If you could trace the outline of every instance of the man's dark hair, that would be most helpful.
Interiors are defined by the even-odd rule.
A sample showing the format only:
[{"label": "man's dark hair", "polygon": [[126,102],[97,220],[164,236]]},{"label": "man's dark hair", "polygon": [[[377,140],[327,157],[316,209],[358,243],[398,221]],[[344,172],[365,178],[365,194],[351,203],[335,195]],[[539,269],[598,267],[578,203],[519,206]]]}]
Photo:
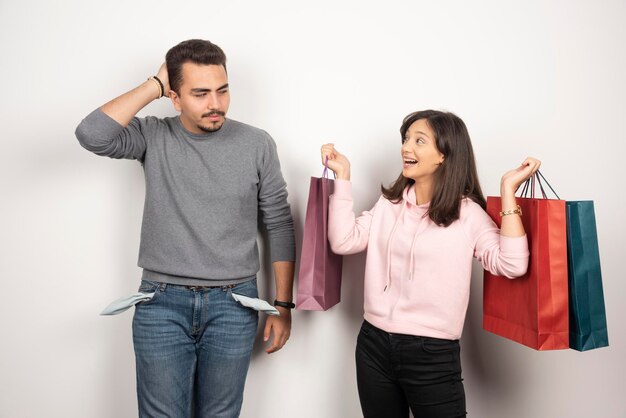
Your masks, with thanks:
[{"label": "man's dark hair", "polygon": [[[479,183],[474,155],[469,134],[465,124],[460,118],[452,113],[430,110],[413,112],[404,118],[400,131],[402,141],[407,131],[414,122],[421,119],[425,120],[434,132],[437,150],[444,155],[444,161],[434,174],[433,194],[428,211],[429,218],[437,225],[446,227],[459,218],[461,199],[466,197],[474,201],[484,209],[487,205]],[[415,181],[400,174],[397,180],[388,188],[381,186],[384,197],[395,203],[401,202],[405,188]]]},{"label": "man's dark hair", "polygon": [[183,64],[189,62],[204,65],[222,65],[226,71],[226,56],[221,48],[207,40],[195,39],[190,39],[180,43],[169,50],[166,55],[166,63],[170,88],[180,95],[179,89],[182,84],[182,68]]}]

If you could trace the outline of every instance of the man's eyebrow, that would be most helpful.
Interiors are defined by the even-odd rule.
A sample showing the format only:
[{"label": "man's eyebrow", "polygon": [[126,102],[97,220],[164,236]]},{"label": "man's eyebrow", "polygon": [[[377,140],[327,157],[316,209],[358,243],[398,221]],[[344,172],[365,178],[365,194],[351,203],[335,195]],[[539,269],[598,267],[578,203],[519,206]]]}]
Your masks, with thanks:
[{"label": "man's eyebrow", "polygon": [[[204,88],[194,88],[190,90],[193,93],[199,93],[210,92],[211,90],[212,89]],[[216,89],[216,91],[218,91],[226,89],[229,87],[229,84],[227,83],[223,85]]]}]

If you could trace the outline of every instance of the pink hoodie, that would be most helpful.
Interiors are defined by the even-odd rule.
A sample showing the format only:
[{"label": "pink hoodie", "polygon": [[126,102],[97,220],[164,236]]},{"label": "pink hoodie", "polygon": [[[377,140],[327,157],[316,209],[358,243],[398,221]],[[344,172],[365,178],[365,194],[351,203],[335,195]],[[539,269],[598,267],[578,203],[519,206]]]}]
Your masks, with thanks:
[{"label": "pink hoodie", "polygon": [[429,204],[417,205],[413,187],[407,188],[401,202],[394,204],[382,196],[370,211],[365,211],[356,219],[353,209],[352,184],[348,181],[336,179],[334,193],[330,196],[328,237],[333,251],[338,254],[353,254],[367,249],[365,276],[364,317],[371,324],[390,333],[398,333],[454,340],[460,338],[469,299],[472,257],[477,258],[488,271],[511,278],[518,277],[526,272],[529,257],[527,237],[501,237],[498,227],[481,207],[469,199],[463,199],[459,218],[446,228],[435,225],[425,214]]}]

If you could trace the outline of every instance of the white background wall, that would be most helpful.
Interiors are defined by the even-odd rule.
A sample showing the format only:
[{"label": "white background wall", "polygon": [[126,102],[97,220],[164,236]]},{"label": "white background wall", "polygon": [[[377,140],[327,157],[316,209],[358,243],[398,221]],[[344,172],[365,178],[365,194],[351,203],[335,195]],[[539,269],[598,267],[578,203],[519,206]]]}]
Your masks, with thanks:
[{"label": "white background wall", "polygon": [[[470,417],[624,417],[625,338],[624,265],[625,232],[623,178],[626,125],[626,3],[622,1],[429,1],[346,2],[158,1],[56,2],[1,0],[0,69],[2,88],[0,175],[0,295],[0,417],[133,417],[136,413],[134,361],[131,338],[132,311],[115,317],[99,317],[98,312],[110,301],[136,290],[141,272],[136,265],[144,188],[140,164],[97,157],[79,147],[73,129],[88,112],[115,96],[129,90],[156,72],[169,46],[192,37],[208,38],[223,47],[228,56],[232,101],[230,117],[267,129],[277,142],[300,239],[310,176],[320,175],[319,144],[331,140],[352,159],[356,210],[369,209],[378,197],[380,182],[387,184],[399,173],[399,124],[407,112],[434,107],[454,111],[466,121],[473,139],[483,188],[488,195],[497,194],[500,175],[530,154],[543,160],[543,172],[563,198],[595,200],[611,347],[589,352],[536,352],[481,330],[482,272],[475,268],[471,302],[462,341],[465,383]],[[267,357],[257,340],[245,395],[242,417],[360,417],[353,353],[362,314],[363,254],[345,258],[343,302],[326,313],[295,312],[292,338],[281,352]],[[141,115],[167,116],[175,112],[165,99],[148,106]],[[261,272],[262,293],[273,299],[267,268]]]}]

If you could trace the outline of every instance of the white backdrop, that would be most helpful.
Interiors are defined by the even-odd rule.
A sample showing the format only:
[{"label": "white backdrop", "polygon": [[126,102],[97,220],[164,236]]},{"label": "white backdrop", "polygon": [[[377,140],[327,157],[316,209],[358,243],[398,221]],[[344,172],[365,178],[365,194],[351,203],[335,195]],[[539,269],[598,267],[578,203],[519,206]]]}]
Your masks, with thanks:
[{"label": "white backdrop", "polygon": [[[0,277],[2,281],[0,368],[0,417],[131,417],[136,415],[134,360],[131,339],[131,311],[115,317],[99,317],[98,312],[110,301],[136,290],[141,270],[136,265],[144,188],[140,164],[97,157],[81,149],[74,136],[75,125],[90,111],[115,96],[129,90],[156,72],[168,48],[185,39],[197,37],[216,41],[228,54],[232,103],[229,116],[267,130],[276,139],[300,240],[310,176],[322,173],[318,155],[320,143],[332,141],[352,159],[356,210],[368,210],[378,197],[380,182],[387,184],[399,174],[399,123],[408,112],[431,107],[453,111],[467,122],[473,141],[485,193],[497,194],[500,175],[530,154],[543,160],[543,172],[563,198],[595,200],[611,347],[589,352],[536,352],[481,330],[482,271],[474,270],[471,301],[462,342],[464,373],[470,417],[624,417],[625,331],[621,321],[626,314],[624,299],[625,198],[622,188],[626,106],[626,3],[622,1],[475,1],[347,2],[159,1],[58,2],[1,0],[0,5],[0,70],[4,103],[0,118],[3,131],[0,158]],[[258,339],[245,393],[242,417],[360,417],[353,357],[355,341],[362,316],[363,254],[345,258],[343,302],[326,313],[294,312],[292,338],[281,352],[267,357]],[[149,105],[140,115],[169,116],[175,112],[167,100]],[[272,300],[267,268],[260,273],[262,293]]]}]

